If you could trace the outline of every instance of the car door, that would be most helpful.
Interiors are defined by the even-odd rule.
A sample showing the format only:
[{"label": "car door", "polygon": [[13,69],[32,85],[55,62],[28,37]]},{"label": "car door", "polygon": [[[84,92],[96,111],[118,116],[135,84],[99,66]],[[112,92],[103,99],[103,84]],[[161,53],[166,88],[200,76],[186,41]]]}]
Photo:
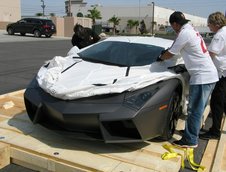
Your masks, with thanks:
[{"label": "car door", "polygon": [[25,28],[26,33],[33,33],[34,29],[37,24],[35,24],[39,21],[38,20],[32,19],[28,19],[26,23]]},{"label": "car door", "polygon": [[21,32],[19,33],[24,32],[25,24],[26,26],[27,20],[25,19],[21,19],[23,20],[19,20],[14,26],[14,32],[18,32],[16,33]]}]

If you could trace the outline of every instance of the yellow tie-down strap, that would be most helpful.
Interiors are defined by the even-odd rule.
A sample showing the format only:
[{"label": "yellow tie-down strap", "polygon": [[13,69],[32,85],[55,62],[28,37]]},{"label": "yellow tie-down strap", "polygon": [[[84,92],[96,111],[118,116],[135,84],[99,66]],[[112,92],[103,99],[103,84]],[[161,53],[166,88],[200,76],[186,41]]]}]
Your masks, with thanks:
[{"label": "yellow tie-down strap", "polygon": [[[169,144],[164,144],[163,147],[164,148],[169,152],[165,152],[161,157],[163,160],[167,160],[171,158],[174,158],[180,156],[181,158],[181,166],[183,170],[185,166],[184,164],[184,161],[187,159],[192,169],[196,171],[204,171],[206,168],[205,167],[198,164],[194,162],[194,148],[183,148]],[[183,151],[183,154],[179,153],[174,151],[174,149],[178,149]]]}]

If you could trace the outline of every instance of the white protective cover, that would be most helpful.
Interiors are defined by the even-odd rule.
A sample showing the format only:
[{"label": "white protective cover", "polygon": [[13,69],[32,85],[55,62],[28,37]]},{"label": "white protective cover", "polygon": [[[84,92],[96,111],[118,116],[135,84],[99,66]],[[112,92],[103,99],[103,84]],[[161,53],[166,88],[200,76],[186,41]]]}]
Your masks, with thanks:
[{"label": "white protective cover", "polygon": [[[161,62],[155,62],[151,65],[131,67],[129,71],[129,76],[125,76],[127,67],[120,67],[111,65],[107,65],[98,63],[94,63],[81,60],[83,59],[73,58],[79,50],[75,47],[70,50],[70,51],[66,57],[57,56],[48,62],[49,64],[47,68],[43,65],[40,69],[38,73],[36,78],[38,82],[40,87],[53,96],[65,100],[69,100],[98,95],[113,93],[120,93],[124,91],[131,91],[143,88],[147,86],[155,83],[161,80],[166,80],[170,78],[179,78],[184,82],[180,74],[176,74],[170,70],[167,69],[167,67],[172,66],[183,63],[182,58],[174,57],[172,59]],[[173,41],[164,39],[151,37],[117,37],[117,39],[113,37],[114,38],[109,38],[103,41],[113,40],[120,41],[136,42],[155,45],[159,45],[166,48],[170,47]],[[62,72],[69,67],[68,71]]]}]

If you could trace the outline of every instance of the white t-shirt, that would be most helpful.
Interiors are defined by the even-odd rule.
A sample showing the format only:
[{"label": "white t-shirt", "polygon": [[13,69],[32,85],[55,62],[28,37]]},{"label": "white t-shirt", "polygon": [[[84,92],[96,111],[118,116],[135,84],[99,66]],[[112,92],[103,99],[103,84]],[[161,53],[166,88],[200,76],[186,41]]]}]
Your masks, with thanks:
[{"label": "white t-shirt", "polygon": [[183,25],[176,39],[173,44],[169,50],[170,53],[177,55],[177,54],[181,54],[184,60],[186,68],[188,71],[190,75],[190,85],[206,84],[211,83],[218,81],[218,75],[217,70],[207,50],[205,43],[202,38],[198,31],[195,30],[191,25],[187,23],[187,24]]},{"label": "white t-shirt", "polygon": [[217,55],[213,58],[213,61],[218,71],[219,76],[221,79],[222,75],[224,77],[226,77],[226,26],[225,26],[218,30],[218,31],[214,36],[208,48],[209,51],[212,52]]}]

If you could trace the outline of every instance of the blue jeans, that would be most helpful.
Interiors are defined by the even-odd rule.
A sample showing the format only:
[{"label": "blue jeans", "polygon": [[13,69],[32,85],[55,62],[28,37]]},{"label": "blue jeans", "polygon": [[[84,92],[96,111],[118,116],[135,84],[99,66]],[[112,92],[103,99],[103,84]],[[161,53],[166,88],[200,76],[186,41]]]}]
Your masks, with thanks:
[{"label": "blue jeans", "polygon": [[198,137],[200,130],[201,122],[204,111],[209,99],[210,94],[211,95],[213,88],[214,90],[215,83],[210,83],[212,84],[194,85],[190,85],[189,92],[189,99],[188,110],[187,108],[188,114],[187,119],[185,123],[185,130],[182,138],[186,143],[194,145],[198,144]]}]

